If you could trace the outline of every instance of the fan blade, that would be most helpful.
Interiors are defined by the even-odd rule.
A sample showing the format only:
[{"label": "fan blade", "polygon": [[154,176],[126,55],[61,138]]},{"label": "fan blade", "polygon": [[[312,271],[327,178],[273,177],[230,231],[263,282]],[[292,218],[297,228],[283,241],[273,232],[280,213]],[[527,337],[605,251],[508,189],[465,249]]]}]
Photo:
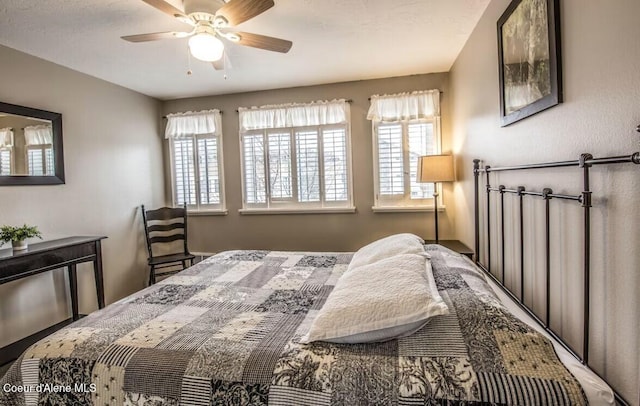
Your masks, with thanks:
[{"label": "fan blade", "polygon": [[256,34],[244,32],[237,32],[236,34],[241,38],[236,43],[246,46],[284,53],[288,52],[292,46],[292,42],[290,41],[272,37]]},{"label": "fan blade", "polygon": [[161,11],[165,13],[174,17],[180,17],[180,19],[184,18],[186,20],[190,19],[184,13],[183,11],[175,7],[171,4],[163,0],[143,0],[144,2]]},{"label": "fan blade", "polygon": [[120,37],[123,39],[130,42],[143,42],[159,40],[168,39],[184,38],[190,35],[190,33],[184,32],[162,32],[158,33],[154,33],[142,34],[126,36]]},{"label": "fan blade", "polygon": [[234,26],[250,19],[264,12],[274,6],[274,0],[231,0],[223,6],[216,12],[216,16],[220,16],[227,20],[229,25]]}]

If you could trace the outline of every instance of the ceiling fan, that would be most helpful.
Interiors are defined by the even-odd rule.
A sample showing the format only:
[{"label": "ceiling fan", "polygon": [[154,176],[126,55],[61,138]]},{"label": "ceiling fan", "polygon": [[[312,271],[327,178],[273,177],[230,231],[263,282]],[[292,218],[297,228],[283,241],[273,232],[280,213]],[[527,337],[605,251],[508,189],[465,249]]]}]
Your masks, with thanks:
[{"label": "ceiling fan", "polygon": [[292,41],[251,33],[233,31],[229,29],[238,25],[264,12],[274,6],[273,0],[209,0],[184,0],[184,12],[166,1],[162,0],[143,0],[144,2],[161,11],[172,16],[182,22],[192,26],[192,30],[183,32],[177,31],[133,35],[120,37],[128,42],[142,42],[169,39],[185,38],[189,37],[189,48],[192,55],[201,61],[212,62],[215,69],[223,69],[223,62],[224,44],[221,39],[242,45],[266,50],[284,53],[288,52],[292,45]]}]

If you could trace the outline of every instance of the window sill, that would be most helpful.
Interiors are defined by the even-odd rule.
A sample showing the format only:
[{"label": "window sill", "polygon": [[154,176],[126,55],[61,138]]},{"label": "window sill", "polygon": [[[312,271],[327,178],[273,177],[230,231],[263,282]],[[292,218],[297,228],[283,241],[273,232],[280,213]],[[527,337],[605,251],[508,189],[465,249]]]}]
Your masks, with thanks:
[{"label": "window sill", "polygon": [[[373,206],[372,209],[374,213],[380,213],[403,212],[433,212],[435,208],[431,205],[427,206]],[[446,206],[438,205],[438,212],[445,211]]]},{"label": "window sill", "polygon": [[239,212],[242,215],[248,215],[293,214],[327,214],[350,213],[356,213],[356,207],[340,207],[338,208],[320,208],[298,209],[286,209],[260,208],[240,209]]},{"label": "window sill", "polygon": [[189,211],[186,213],[190,216],[223,216],[228,215],[228,210],[224,209],[226,210],[207,210],[193,211]]}]

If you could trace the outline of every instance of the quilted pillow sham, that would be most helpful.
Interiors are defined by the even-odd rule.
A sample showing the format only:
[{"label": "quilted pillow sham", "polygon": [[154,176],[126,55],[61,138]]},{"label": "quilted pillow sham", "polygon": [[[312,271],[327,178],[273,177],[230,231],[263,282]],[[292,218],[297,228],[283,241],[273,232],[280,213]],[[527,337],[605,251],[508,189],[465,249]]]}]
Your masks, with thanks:
[{"label": "quilted pillow sham", "polygon": [[402,254],[356,268],[342,276],[313,321],[309,330],[301,339],[300,343],[309,343],[315,341],[326,341],[336,343],[358,343],[381,342],[409,335],[424,326],[431,317],[448,313],[448,309],[438,292],[433,277],[430,263],[424,255],[410,254]]},{"label": "quilted pillow sham", "polygon": [[361,248],[354,254],[346,272],[362,266],[371,264],[381,260],[395,255],[406,254],[418,254],[427,255],[424,250],[423,243],[423,239],[414,234],[406,233],[392,235],[375,241]]}]

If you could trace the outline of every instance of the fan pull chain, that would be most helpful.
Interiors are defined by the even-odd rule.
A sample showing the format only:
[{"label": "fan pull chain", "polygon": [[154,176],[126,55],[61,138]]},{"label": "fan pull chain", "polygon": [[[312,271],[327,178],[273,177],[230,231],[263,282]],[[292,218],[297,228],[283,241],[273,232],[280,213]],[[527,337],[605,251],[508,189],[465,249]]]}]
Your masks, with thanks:
[{"label": "fan pull chain", "polygon": [[187,73],[187,76],[191,76],[192,75],[191,62],[191,54],[188,47],[187,46],[188,64],[188,69],[186,73]]},{"label": "fan pull chain", "polygon": [[223,76],[224,80],[227,80],[228,78],[227,72],[228,62],[228,58],[226,50],[224,50],[223,53],[223,67],[224,71],[223,72]]}]

